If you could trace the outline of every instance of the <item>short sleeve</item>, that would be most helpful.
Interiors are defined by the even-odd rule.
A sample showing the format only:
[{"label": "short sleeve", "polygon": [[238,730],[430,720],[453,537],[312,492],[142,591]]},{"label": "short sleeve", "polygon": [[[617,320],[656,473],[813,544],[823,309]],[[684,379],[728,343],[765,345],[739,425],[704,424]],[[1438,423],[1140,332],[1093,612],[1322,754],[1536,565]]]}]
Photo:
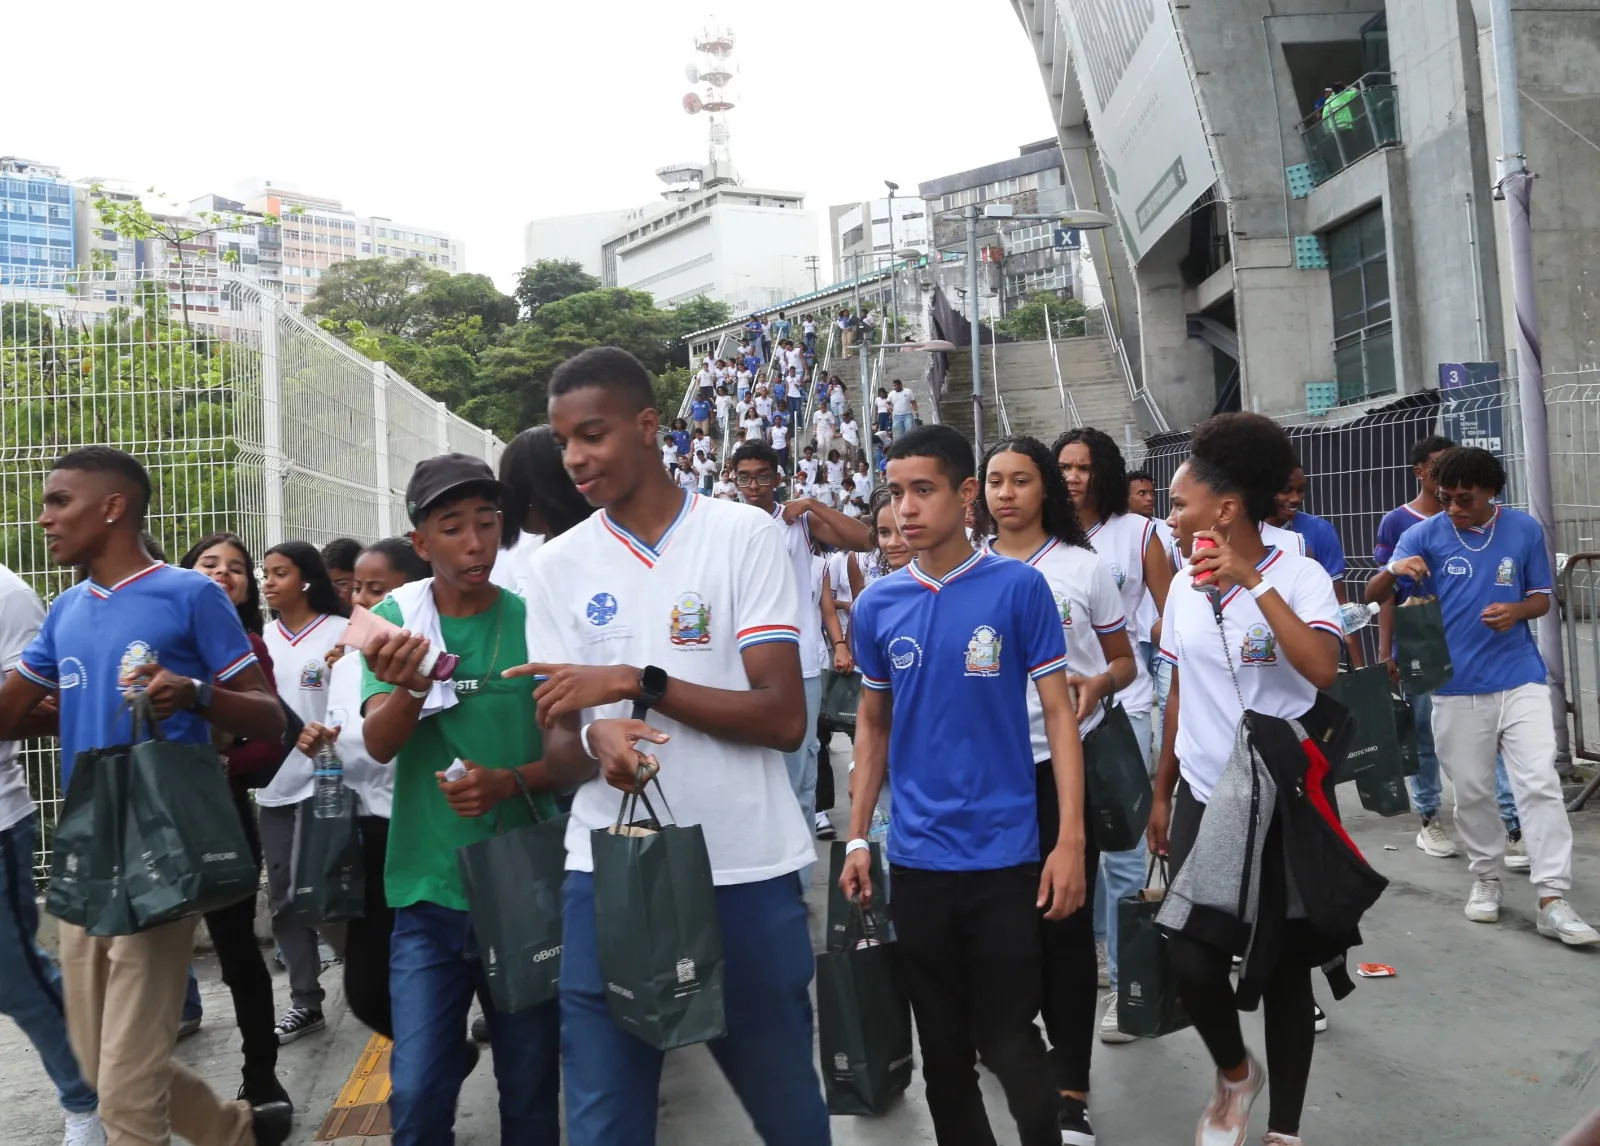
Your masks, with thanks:
[{"label": "short sleeve", "polygon": [[1291,598],[1288,602],[1296,616],[1312,628],[1331,633],[1343,642],[1345,636],[1332,580],[1319,568],[1308,565],[1299,570],[1291,590]]},{"label": "short sleeve", "polygon": [[38,596],[25,586],[17,585],[0,598],[0,674],[18,668],[25,651],[39,635],[46,616],[46,611]]},{"label": "short sleeve", "polygon": [[[394,686],[377,680],[373,674],[363,652],[361,656],[362,670],[361,693],[361,704],[364,708],[367,701],[373,697],[394,692]],[[370,612],[397,625],[403,624],[403,617],[398,604],[391,596],[378,603]]]},{"label": "short sleeve", "polygon": [[1542,531],[1530,517],[1525,534],[1525,550],[1522,561],[1524,596],[1552,593],[1553,579],[1547,549]]},{"label": "short sleeve", "polygon": [[242,623],[236,607],[219,585],[207,579],[195,592],[191,617],[191,626],[202,664],[217,683],[227,683],[258,661]]},{"label": "short sleeve", "polygon": [[1089,593],[1090,618],[1093,629],[1097,634],[1106,635],[1125,629],[1127,621],[1124,604],[1114,579],[1104,561],[1096,555],[1090,580]]},{"label": "short sleeve", "polygon": [[1029,576],[1017,595],[1018,609],[1016,629],[1023,645],[1023,654],[1030,678],[1036,681],[1066,668],[1066,650],[1064,633],[1050,587],[1044,576],[1030,566],[1026,566]]},{"label": "short sleeve", "polygon": [[853,606],[849,637],[852,656],[862,676],[862,683],[865,687],[880,691],[887,691],[891,688],[889,668],[883,643],[878,634],[878,604],[882,594],[874,591],[874,584],[865,587]]},{"label": "short sleeve", "polygon": [[800,634],[796,621],[800,614],[798,592],[793,573],[794,565],[780,530],[770,521],[763,521],[750,538],[748,549],[742,552],[737,566],[742,570],[736,582],[739,588],[735,603],[736,636],[741,653],[764,643],[785,642],[798,645]]},{"label": "short sleeve", "polygon": [[1324,519],[1324,526],[1321,531],[1316,546],[1316,558],[1331,578],[1337,580],[1343,577],[1346,571],[1346,560],[1341,540],[1334,525]]},{"label": "short sleeve", "polygon": [[1394,516],[1392,512],[1382,519],[1377,530],[1373,552],[1374,562],[1381,567],[1387,565],[1393,558],[1395,547],[1400,535],[1395,526]]}]

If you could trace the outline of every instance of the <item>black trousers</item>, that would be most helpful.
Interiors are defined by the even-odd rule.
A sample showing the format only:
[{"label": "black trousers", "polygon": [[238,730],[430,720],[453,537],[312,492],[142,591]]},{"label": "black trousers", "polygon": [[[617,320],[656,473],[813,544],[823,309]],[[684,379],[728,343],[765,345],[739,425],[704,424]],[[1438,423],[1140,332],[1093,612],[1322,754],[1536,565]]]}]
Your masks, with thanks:
[{"label": "black trousers", "polygon": [[[1312,1061],[1315,1039],[1311,966],[1290,957],[1281,958],[1264,988],[1262,999],[1268,1077],[1270,1081],[1268,1129],[1297,1136]],[[1180,934],[1169,937],[1169,961],[1186,1010],[1218,1068],[1232,1068],[1243,1062],[1247,1054],[1230,976],[1231,953]],[[1181,780],[1175,795],[1169,840],[1171,873],[1174,878],[1193,845],[1205,807]]]},{"label": "black trousers", "polygon": [[1058,1097],[1051,1086],[1045,1050],[1033,1021],[1040,1009],[1043,975],[1037,894],[1040,868],[1032,864],[991,871],[943,872],[893,866],[891,912],[897,935],[897,966],[909,998],[919,1034],[929,1108],[939,1146],[996,1146],[974,1070],[978,1054],[1000,1080],[1023,1146],[1059,1146]]},{"label": "black trousers", "polygon": [[[1040,919],[1040,931],[1043,948],[1043,984],[1042,1013],[1050,1046],[1049,1061],[1055,1086],[1062,1091],[1088,1091],[1098,1001],[1098,975],[1093,928],[1094,905],[1099,856],[1085,801],[1085,903],[1065,919],[1054,921]],[[1041,863],[1053,848],[1059,832],[1059,804],[1051,762],[1047,760],[1037,764],[1038,805]]]},{"label": "black trousers", "polygon": [[819,715],[816,731],[819,743],[819,747],[815,796],[815,810],[820,813],[833,809],[836,799],[834,778],[829,745],[833,735],[833,728]]},{"label": "black trousers", "polygon": [[[241,1039],[244,1060],[243,1073],[246,1086],[274,1077],[279,1046],[276,1034],[272,978],[255,933],[256,896],[203,915],[218,960],[224,984],[230,989]],[[262,863],[261,845],[249,792],[235,787],[232,794],[259,874]]]},{"label": "black trousers", "polygon": [[390,820],[384,817],[364,816],[359,820],[364,854],[365,901],[364,918],[346,923],[344,978],[345,995],[352,1013],[372,1030],[392,1040],[393,1030],[389,984],[390,939],[394,925],[394,912],[387,902],[384,883],[384,872]]}]

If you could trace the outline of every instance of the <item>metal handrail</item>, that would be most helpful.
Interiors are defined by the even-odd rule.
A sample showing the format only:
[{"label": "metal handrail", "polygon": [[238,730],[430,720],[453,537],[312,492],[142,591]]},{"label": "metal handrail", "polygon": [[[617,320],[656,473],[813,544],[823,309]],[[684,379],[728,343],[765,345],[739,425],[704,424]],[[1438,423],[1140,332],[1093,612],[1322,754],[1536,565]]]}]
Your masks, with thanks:
[{"label": "metal handrail", "polygon": [[[686,389],[676,416],[687,420],[694,395],[698,388],[696,382],[698,372],[695,367],[696,365],[691,356],[689,363],[690,375]],[[724,333],[711,356],[713,361],[726,358],[724,351],[731,333]]]},{"label": "metal handrail", "polygon": [[1073,397],[1065,386],[1053,337],[1053,330],[1047,305],[1044,309],[1048,349],[1058,388],[1063,420],[1063,429],[1077,428],[1083,425]]},{"label": "metal handrail", "polygon": [[1130,401],[1134,405],[1143,407],[1151,426],[1157,432],[1164,433],[1170,430],[1168,423],[1149,391],[1136,381],[1124,344],[1109,309],[1102,301],[1094,309],[1100,309],[1104,328],[1122,370]]},{"label": "metal handrail", "polygon": [[[1567,647],[1567,707],[1573,718],[1572,754],[1581,759],[1600,760],[1600,746],[1591,747],[1587,742],[1583,707],[1583,660],[1579,655],[1579,625],[1586,611],[1591,622],[1600,616],[1600,586],[1597,581],[1600,552],[1580,552],[1568,556],[1558,575],[1560,591],[1556,608],[1565,608],[1567,623],[1563,625]],[[1596,774],[1568,804],[1569,813],[1581,810],[1594,793],[1600,789],[1600,774]],[[1580,564],[1587,570],[1586,584],[1582,590],[1588,609],[1582,609],[1574,595],[1574,578]],[[1600,682],[1600,639],[1591,642],[1594,647],[1591,659],[1596,682]]]},{"label": "metal handrail", "polygon": [[997,420],[1002,439],[1012,437],[1011,421],[1002,396],[997,389],[996,394]]}]

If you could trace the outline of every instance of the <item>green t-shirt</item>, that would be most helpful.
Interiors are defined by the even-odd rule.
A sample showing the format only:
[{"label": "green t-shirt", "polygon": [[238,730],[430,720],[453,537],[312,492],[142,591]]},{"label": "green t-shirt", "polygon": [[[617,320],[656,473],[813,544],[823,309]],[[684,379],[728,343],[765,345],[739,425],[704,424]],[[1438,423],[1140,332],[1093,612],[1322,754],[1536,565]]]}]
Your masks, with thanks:
[{"label": "green t-shirt", "polygon": [[[385,868],[385,890],[390,907],[399,908],[425,901],[461,911],[468,908],[456,859],[458,848],[496,835],[496,819],[502,832],[533,821],[526,802],[517,797],[502,802],[494,812],[472,819],[454,813],[439,788],[436,773],[445,771],[458,756],[489,768],[510,768],[538,760],[543,752],[531,680],[501,678],[501,671],[527,662],[524,601],[502,589],[498,603],[479,615],[463,618],[439,617],[445,648],[461,658],[453,676],[459,703],[421,721],[396,757],[390,839]],[[394,689],[377,681],[363,660],[362,703]],[[372,611],[395,624],[404,624],[398,605],[390,597]],[[557,810],[550,795],[534,794],[540,818],[555,816]]]}]

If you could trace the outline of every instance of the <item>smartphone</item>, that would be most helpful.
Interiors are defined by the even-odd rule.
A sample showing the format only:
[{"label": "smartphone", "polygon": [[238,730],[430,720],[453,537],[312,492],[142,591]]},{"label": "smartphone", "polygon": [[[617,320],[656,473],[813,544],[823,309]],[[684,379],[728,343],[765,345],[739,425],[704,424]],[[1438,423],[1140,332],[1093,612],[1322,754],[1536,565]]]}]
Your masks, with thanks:
[{"label": "smartphone", "polygon": [[[1196,537],[1192,545],[1192,557],[1197,557],[1201,550],[1217,547],[1217,543],[1210,538]],[[1193,580],[1196,587],[1209,587],[1211,582],[1214,578],[1214,573],[1207,572],[1193,576]]]}]

